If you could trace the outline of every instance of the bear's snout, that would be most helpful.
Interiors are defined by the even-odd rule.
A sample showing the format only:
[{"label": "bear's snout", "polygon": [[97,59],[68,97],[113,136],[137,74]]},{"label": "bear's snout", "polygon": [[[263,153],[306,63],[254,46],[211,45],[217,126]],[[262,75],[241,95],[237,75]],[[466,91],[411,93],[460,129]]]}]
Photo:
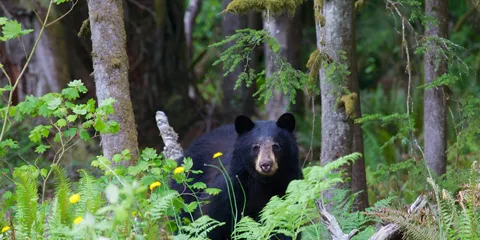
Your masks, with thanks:
[{"label": "bear's snout", "polygon": [[266,173],[270,172],[272,169],[272,164],[269,162],[263,162],[265,163],[261,163],[260,166],[261,170]]}]

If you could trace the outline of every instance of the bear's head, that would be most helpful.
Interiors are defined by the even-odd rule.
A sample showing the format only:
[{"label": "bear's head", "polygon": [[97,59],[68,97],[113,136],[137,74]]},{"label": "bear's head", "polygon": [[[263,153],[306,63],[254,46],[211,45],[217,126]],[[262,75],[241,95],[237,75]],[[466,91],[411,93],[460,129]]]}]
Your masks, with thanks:
[{"label": "bear's head", "polygon": [[274,176],[280,172],[290,171],[299,168],[298,151],[298,147],[293,132],[295,128],[295,119],[293,115],[289,113],[285,113],[276,121],[258,121],[254,122],[246,116],[238,116],[235,120],[235,129],[238,135],[234,147],[233,156],[234,164],[238,168],[239,164],[248,171],[250,175],[265,177],[270,177]]}]

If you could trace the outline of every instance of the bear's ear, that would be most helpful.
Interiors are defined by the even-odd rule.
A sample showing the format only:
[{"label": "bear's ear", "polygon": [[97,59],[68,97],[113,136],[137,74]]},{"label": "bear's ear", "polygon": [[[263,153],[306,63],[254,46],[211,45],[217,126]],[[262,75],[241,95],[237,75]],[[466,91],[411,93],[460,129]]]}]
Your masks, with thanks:
[{"label": "bear's ear", "polygon": [[249,131],[254,128],[255,124],[254,123],[251,119],[246,116],[242,115],[238,116],[237,116],[235,120],[235,129],[238,135]]},{"label": "bear's ear", "polygon": [[285,113],[277,120],[276,125],[279,127],[289,131],[289,132],[293,132],[293,131],[295,128],[295,124],[296,124],[294,115],[290,113]]}]

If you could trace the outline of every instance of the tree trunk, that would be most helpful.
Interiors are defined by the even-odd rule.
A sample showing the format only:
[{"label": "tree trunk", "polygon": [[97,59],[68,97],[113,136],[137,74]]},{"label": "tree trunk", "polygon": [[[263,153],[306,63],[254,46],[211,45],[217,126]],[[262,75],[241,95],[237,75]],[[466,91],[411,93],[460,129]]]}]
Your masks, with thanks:
[{"label": "tree trunk", "polygon": [[[438,87],[431,89],[426,89],[424,97],[424,145],[426,166],[439,175],[446,173],[446,137],[447,133],[446,126],[446,95],[443,87]],[[431,24],[427,24],[425,33],[425,37],[438,37],[447,38],[448,0],[426,0],[425,7],[426,16],[436,19],[437,23]],[[424,59],[425,84],[429,84],[447,72],[447,67],[446,62],[437,51],[440,47],[435,40],[428,42],[430,45],[425,54]]]},{"label": "tree trunk", "polygon": [[121,130],[116,134],[101,134],[104,155],[109,158],[125,149],[130,149],[132,158],[130,163],[134,164],[138,156],[138,144],[137,133],[130,94],[128,78],[128,60],[126,52],[126,34],[124,25],[122,1],[100,0],[89,0],[88,4],[92,44],[92,55],[97,98],[99,103],[109,98],[113,98],[117,101],[114,105],[115,113],[110,116],[110,120],[114,120],[120,124]]},{"label": "tree trunk", "polygon": [[[327,54],[332,59],[346,65],[352,74],[348,75],[344,81],[336,81],[335,86],[331,79],[327,79],[326,69],[320,69],[320,79],[322,112],[322,118],[321,163],[323,165],[345,155],[352,153],[353,126],[353,122],[346,113],[345,107],[337,106],[337,97],[333,90],[339,87],[346,87],[351,89],[351,85],[353,81],[357,81],[354,66],[355,40],[354,17],[355,19],[354,6],[354,1],[348,0],[339,0],[335,1],[325,1],[321,14],[325,17],[325,24],[323,28],[317,18],[316,24],[317,36],[317,46],[320,51]],[[346,60],[344,61],[338,57],[342,50],[346,55]],[[345,173],[351,177],[351,167],[345,167]],[[340,187],[350,188],[350,183],[347,183]],[[340,92],[341,96],[346,92]],[[327,193],[326,197],[332,197]]]},{"label": "tree trunk", "polygon": [[[286,58],[289,63],[296,69],[300,68],[300,62],[301,46],[300,42],[301,38],[301,27],[299,27],[298,15],[300,7],[295,15],[296,17],[290,16],[285,12],[278,16],[270,16],[264,13],[264,29],[268,30],[271,36],[277,40],[280,46],[282,57]],[[275,120],[287,110],[288,105],[288,100],[282,92],[274,91],[272,98],[268,102],[266,107],[269,120]],[[269,77],[276,71],[278,71],[278,67],[275,61],[275,57],[267,47],[265,47],[266,67],[266,76]]]},{"label": "tree trunk", "polygon": [[[252,98],[248,93],[248,89],[244,86],[240,87],[236,90],[233,90],[238,77],[243,72],[243,65],[241,63],[234,71],[225,77],[222,83],[223,99],[222,103],[224,120],[226,122],[232,122],[236,116],[240,114],[251,115],[254,109]],[[223,20],[222,25],[223,34],[225,37],[235,34],[236,30],[242,29],[247,27],[247,16],[234,14],[230,13],[226,13]],[[232,0],[222,0],[222,6],[225,10],[227,6]],[[228,44],[224,47],[227,48],[232,44]]]},{"label": "tree trunk", "polygon": [[[368,199],[368,191],[366,179],[364,152],[363,134],[362,129],[360,124],[353,124],[353,143],[352,147],[354,152],[358,152],[362,154],[361,158],[354,162],[352,166],[352,183],[351,185],[353,194],[354,193],[360,192],[356,198],[354,204],[354,209],[361,211],[365,210],[369,206]],[[356,67],[353,67],[352,76],[355,72],[355,77],[351,77],[354,79],[352,83],[352,91],[358,93],[358,100],[355,105],[355,114],[357,118],[361,117],[360,97],[360,93],[358,79],[356,75]],[[355,64],[356,62],[352,63]]]}]

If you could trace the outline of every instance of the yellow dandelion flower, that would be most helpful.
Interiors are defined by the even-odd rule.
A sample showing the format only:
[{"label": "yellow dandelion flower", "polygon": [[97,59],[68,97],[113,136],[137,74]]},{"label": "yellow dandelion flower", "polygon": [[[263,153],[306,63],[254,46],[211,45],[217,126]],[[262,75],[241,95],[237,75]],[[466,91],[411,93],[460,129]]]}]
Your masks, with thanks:
[{"label": "yellow dandelion flower", "polygon": [[155,182],[151,184],[150,184],[149,188],[151,189],[149,190],[152,190],[157,187],[160,187],[161,185],[162,184],[158,181]]},{"label": "yellow dandelion flower", "polygon": [[224,154],[220,152],[218,152],[214,154],[213,157],[213,158],[217,158],[222,156]]},{"label": "yellow dandelion flower", "polygon": [[175,168],[173,172],[174,174],[178,174],[184,172],[185,171],[184,167],[180,166],[180,167]]},{"label": "yellow dandelion flower", "polygon": [[80,195],[78,194],[73,194],[69,199],[70,203],[74,204],[78,202],[80,199]]},{"label": "yellow dandelion flower", "polygon": [[79,217],[75,218],[73,223],[76,225],[82,222],[83,220],[83,218],[82,217]]},{"label": "yellow dandelion flower", "polygon": [[6,226],[2,228],[1,231],[3,233],[9,230],[11,228],[8,226]]}]

